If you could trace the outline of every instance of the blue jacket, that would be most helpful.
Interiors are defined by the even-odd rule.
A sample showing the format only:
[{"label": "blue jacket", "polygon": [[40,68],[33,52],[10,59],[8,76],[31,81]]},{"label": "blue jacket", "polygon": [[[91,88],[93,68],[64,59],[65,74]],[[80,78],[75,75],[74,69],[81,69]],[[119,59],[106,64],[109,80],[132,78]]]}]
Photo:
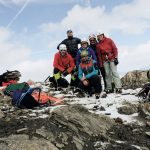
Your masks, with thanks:
[{"label": "blue jacket", "polygon": [[89,63],[85,64],[84,64],[81,62],[78,68],[78,76],[80,80],[81,80],[83,76],[87,79],[91,78],[93,75],[98,75],[98,71],[96,66],[97,66],[96,62],[94,62],[96,61],[89,58]]},{"label": "blue jacket", "polygon": [[[81,52],[84,50],[86,50],[81,47],[78,51],[77,53],[76,60],[76,66],[78,67],[81,61]],[[97,62],[97,58],[94,51],[93,52],[92,48],[88,47],[87,49],[88,53],[88,56],[92,58],[94,61],[95,59],[96,64]]]}]

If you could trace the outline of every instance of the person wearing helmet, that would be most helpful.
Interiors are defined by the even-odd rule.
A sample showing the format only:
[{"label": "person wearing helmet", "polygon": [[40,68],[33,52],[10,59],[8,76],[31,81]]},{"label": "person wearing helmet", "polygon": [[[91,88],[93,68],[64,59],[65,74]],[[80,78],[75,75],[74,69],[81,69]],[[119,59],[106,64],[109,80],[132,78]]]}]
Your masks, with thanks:
[{"label": "person wearing helmet", "polygon": [[90,47],[92,48],[96,55],[97,52],[96,51],[96,46],[97,42],[96,37],[94,34],[90,34],[88,38],[89,40]]},{"label": "person wearing helmet", "polygon": [[81,41],[82,40],[76,37],[73,37],[73,32],[70,28],[68,31],[67,29],[67,38],[62,41],[57,47],[58,50],[60,44],[65,44],[67,48],[67,52],[71,55],[75,62],[76,55],[78,50],[78,43],[79,45]]},{"label": "person wearing helmet", "polygon": [[112,39],[108,38],[103,34],[105,33],[99,33],[97,36],[98,41],[99,41],[97,45],[97,52],[100,64],[100,67],[103,67],[103,65],[105,70],[106,86],[106,92],[109,93],[113,92],[112,82],[113,80],[116,89],[116,93],[120,93],[122,92],[122,88],[121,81],[119,75],[117,71],[118,59],[118,50],[115,44]]},{"label": "person wearing helmet", "polygon": [[81,41],[81,46],[78,51],[77,53],[76,60],[76,66],[78,67],[81,61],[81,55],[82,51],[87,51],[89,57],[93,57],[91,58],[94,59],[97,64],[97,58],[94,52],[89,46],[89,44],[86,38],[83,38]]},{"label": "person wearing helmet", "polygon": [[67,80],[62,77],[64,77],[68,75],[69,74],[71,74],[73,69],[74,69],[75,65],[73,59],[70,54],[68,54],[66,45],[64,44],[60,44],[59,48],[59,52],[56,53],[54,59],[53,65],[54,69],[54,73],[53,78],[54,79],[50,78],[50,82],[53,82],[54,83],[54,87],[68,87],[69,84]]},{"label": "person wearing helmet", "polygon": [[96,49],[97,42],[95,34],[90,34],[89,37],[89,41],[91,49],[92,48],[96,55],[97,59],[97,63],[100,71],[99,74],[101,73],[101,74],[103,78],[104,83],[104,87],[106,90],[106,84],[105,75],[105,71],[104,67],[100,67],[99,65],[99,61],[98,56]]},{"label": "person wearing helmet", "polygon": [[89,57],[89,54],[87,50],[83,50],[81,53],[81,61],[78,68],[78,76],[80,81],[79,86],[79,88],[83,90],[89,94],[90,96],[91,94],[92,88],[94,88],[94,90],[96,98],[97,100],[100,96],[100,94],[102,90],[101,81],[98,75],[98,69],[96,61],[91,58],[93,57]]}]

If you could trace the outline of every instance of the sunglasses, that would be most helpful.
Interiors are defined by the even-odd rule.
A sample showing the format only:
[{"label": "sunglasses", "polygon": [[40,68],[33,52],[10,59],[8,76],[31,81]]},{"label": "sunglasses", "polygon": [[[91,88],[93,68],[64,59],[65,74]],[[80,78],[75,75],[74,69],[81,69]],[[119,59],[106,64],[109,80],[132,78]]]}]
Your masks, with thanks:
[{"label": "sunglasses", "polygon": [[95,42],[97,40],[95,39],[91,40],[89,41],[91,42]]},{"label": "sunglasses", "polygon": [[60,52],[66,52],[66,50],[60,50]]}]

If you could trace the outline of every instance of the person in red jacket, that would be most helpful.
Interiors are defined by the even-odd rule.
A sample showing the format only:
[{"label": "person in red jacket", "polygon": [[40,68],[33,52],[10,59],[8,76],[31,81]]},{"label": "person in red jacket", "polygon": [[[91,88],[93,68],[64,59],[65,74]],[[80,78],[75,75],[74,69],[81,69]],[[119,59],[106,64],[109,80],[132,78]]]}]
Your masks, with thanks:
[{"label": "person in red jacket", "polygon": [[105,69],[106,81],[106,91],[107,93],[111,93],[113,91],[112,82],[114,82],[116,90],[116,93],[121,93],[122,91],[122,87],[119,75],[117,71],[117,66],[119,62],[118,61],[118,50],[115,44],[112,39],[108,38],[103,34],[105,33],[99,33],[97,36],[97,38],[99,42],[96,49],[97,50],[98,58],[100,63],[100,67],[103,67],[103,65]]},{"label": "person in red jacket", "polygon": [[53,77],[49,79],[51,83],[52,82],[53,82],[55,87],[64,87],[64,88],[68,87],[69,84],[67,80],[62,77],[66,77],[69,74],[71,74],[75,66],[74,61],[70,54],[68,54],[67,49],[65,44],[61,44],[59,47],[59,52],[56,53],[54,57],[53,68],[54,66],[54,73]]}]

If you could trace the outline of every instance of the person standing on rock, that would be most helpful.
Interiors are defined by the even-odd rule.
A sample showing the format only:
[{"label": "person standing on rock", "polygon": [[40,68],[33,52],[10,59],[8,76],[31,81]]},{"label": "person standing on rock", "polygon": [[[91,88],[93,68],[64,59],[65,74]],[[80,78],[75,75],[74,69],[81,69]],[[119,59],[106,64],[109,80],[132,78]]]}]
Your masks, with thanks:
[{"label": "person standing on rock", "polygon": [[99,99],[101,91],[102,91],[101,81],[98,75],[98,70],[97,63],[92,58],[88,56],[88,51],[84,50],[81,53],[81,62],[78,68],[78,76],[80,81],[79,86],[79,88],[83,90],[89,94],[90,96],[94,93],[91,93],[92,89],[93,87],[94,89],[94,91],[96,99]]},{"label": "person standing on rock", "polygon": [[65,44],[67,48],[67,52],[71,55],[74,60],[75,63],[77,53],[78,51],[78,44],[82,43],[81,42],[81,39],[78,38],[73,36],[73,32],[70,28],[67,32],[67,38],[62,41],[57,47],[58,50],[60,44]]},{"label": "person standing on rock", "polygon": [[97,42],[96,37],[94,34],[90,34],[89,37],[90,46],[89,44],[90,48],[92,48],[96,55],[97,59],[97,63],[101,74],[103,78],[104,84],[104,89],[106,89],[106,84],[105,75],[105,71],[104,67],[100,67],[99,65],[99,61],[100,61],[98,58],[97,52],[96,49]]},{"label": "person standing on rock", "polygon": [[106,91],[107,93],[111,93],[113,91],[112,82],[113,81],[115,85],[116,93],[122,93],[122,88],[121,81],[119,75],[117,71],[117,66],[119,62],[118,61],[118,50],[115,44],[112,39],[108,38],[103,34],[105,33],[99,33],[97,36],[99,43],[97,45],[97,52],[100,64],[100,67],[104,67],[105,71],[106,81]]},{"label": "person standing on rock", "polygon": [[70,54],[68,54],[66,45],[65,44],[61,44],[59,47],[59,53],[58,51],[55,55],[53,64],[54,68],[54,73],[53,77],[51,77],[49,78],[50,82],[52,82],[54,85],[54,87],[64,87],[64,88],[68,87],[69,84],[67,80],[62,77],[66,77],[69,74],[71,74],[75,66],[73,59]]}]

